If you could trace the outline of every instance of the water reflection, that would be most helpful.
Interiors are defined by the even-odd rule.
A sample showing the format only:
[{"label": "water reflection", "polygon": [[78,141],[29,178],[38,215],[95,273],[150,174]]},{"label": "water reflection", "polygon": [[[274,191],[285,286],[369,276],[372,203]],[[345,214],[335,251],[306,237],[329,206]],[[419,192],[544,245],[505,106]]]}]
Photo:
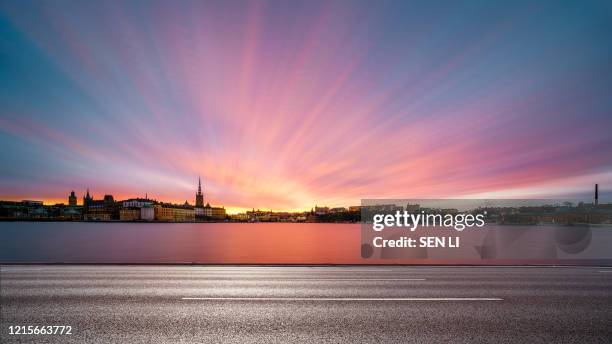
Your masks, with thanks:
[{"label": "water reflection", "polygon": [[[514,230],[510,227],[479,237],[469,237],[465,231],[462,239],[463,247],[459,250],[417,250],[397,252],[390,250],[384,253],[362,241],[360,224],[352,224],[228,223],[191,223],[179,224],[157,223],[145,224],[139,223],[1,222],[0,262],[7,263],[27,262],[54,263],[172,263],[231,264],[521,264],[589,264],[612,265],[612,258],[608,255],[592,255],[585,259],[576,259],[575,253],[580,253],[588,247],[589,252],[609,252],[612,245],[612,231],[571,228],[538,228],[537,231],[549,231],[551,243],[545,252],[538,248],[537,242],[522,235],[523,230]],[[520,242],[514,237],[520,237],[527,243],[517,247],[525,247],[538,254],[531,256],[514,255],[521,250],[506,244]]]}]

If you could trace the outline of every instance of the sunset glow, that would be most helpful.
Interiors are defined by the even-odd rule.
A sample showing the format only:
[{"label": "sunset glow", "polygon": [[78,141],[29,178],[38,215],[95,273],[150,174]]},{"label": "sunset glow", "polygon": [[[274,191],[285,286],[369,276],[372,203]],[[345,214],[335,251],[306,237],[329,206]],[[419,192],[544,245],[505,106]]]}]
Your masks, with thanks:
[{"label": "sunset glow", "polygon": [[0,1],[0,160],[0,199],[35,199],[64,202],[72,189],[81,198],[87,187],[97,198],[108,192],[118,199],[146,195],[161,200],[193,203],[198,176],[202,177],[206,202],[228,208],[232,212],[253,208],[284,210],[311,209],[315,204],[334,206],[358,205],[361,198],[475,197],[543,197],[589,193],[596,182],[609,189],[612,185],[612,22],[610,3],[596,2],[559,7],[553,2],[540,1],[517,5],[499,3],[477,6],[467,3],[339,1],[254,1],[64,2]]}]

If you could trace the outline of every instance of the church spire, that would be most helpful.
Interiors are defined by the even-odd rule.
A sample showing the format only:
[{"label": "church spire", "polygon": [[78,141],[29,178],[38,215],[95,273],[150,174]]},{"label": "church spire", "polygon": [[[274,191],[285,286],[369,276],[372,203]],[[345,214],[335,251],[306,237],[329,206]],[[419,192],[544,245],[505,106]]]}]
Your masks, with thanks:
[{"label": "church spire", "polygon": [[202,208],[204,205],[204,198],[202,192],[201,183],[201,179],[202,178],[198,177],[198,190],[196,194],[196,198],[195,207],[198,208]]}]

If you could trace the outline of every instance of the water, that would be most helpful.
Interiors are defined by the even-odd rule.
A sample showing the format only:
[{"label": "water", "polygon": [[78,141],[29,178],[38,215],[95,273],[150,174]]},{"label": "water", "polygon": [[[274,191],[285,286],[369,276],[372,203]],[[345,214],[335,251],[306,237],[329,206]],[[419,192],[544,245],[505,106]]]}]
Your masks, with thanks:
[{"label": "water", "polygon": [[360,226],[356,224],[308,224],[274,223],[98,223],[73,222],[2,222],[0,228],[3,239],[0,244],[0,262],[89,263],[195,263],[314,264],[336,263],[341,264],[360,263]]},{"label": "water", "polygon": [[362,243],[372,242],[367,238],[363,241],[360,224],[290,223],[97,223],[75,222],[0,222],[0,263],[144,263],[153,264],[176,263],[223,264],[455,264],[545,264],[612,265],[612,230],[608,228],[589,228],[584,229],[534,226],[525,228],[509,226],[491,228],[489,234],[485,231],[461,232],[463,245],[460,249],[441,248],[422,250],[375,249],[371,258],[362,258]]}]

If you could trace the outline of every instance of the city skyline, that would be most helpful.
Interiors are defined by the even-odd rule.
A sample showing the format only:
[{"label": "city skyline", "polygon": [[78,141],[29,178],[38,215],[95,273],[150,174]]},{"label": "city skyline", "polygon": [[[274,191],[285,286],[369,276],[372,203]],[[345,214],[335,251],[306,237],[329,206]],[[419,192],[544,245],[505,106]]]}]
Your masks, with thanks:
[{"label": "city skyline", "polygon": [[254,208],[282,210],[307,210],[316,204],[334,206],[356,205],[363,198],[440,198],[445,197],[509,198],[588,196],[591,184],[612,185],[611,84],[612,77],[611,4],[602,1],[560,4],[554,1],[480,4],[465,2],[297,2],[154,2],[18,2],[0,1],[0,102],[0,160],[0,200],[40,199],[47,203],[66,202],[67,192],[75,189],[80,199],[87,186],[122,199],[145,194],[174,203],[192,202],[194,177],[202,173],[206,196],[232,212]]},{"label": "city skyline", "polygon": [[[296,209],[292,210],[282,209],[263,209],[253,207],[249,208],[226,208],[222,205],[211,205],[211,201],[204,195],[200,176],[198,176],[197,190],[191,203],[188,198],[183,202],[169,201],[148,196],[148,192],[143,196],[132,196],[115,200],[113,195],[108,193],[102,193],[103,197],[97,196],[87,188],[81,199],[73,189],[68,195],[66,203],[62,201],[52,202],[46,202],[32,199],[26,200],[0,200],[0,202],[6,201],[23,204],[67,207],[85,207],[86,203],[91,202],[103,203],[109,200],[116,204],[137,202],[135,203],[160,204],[173,207],[197,209],[209,208],[216,209],[223,209],[223,214],[232,215],[244,214],[250,211],[257,212],[292,213],[309,213],[321,211],[344,212],[353,212],[364,206],[375,206],[383,204],[383,206],[398,205],[405,203],[418,202],[411,205],[419,206],[422,201],[427,207],[440,208],[449,208],[450,203],[462,202],[462,206],[456,209],[461,211],[474,208],[483,201],[490,206],[494,204],[511,207],[542,205],[559,206],[571,206],[575,204],[580,206],[592,204],[596,207],[600,204],[599,201],[603,198],[604,204],[608,204],[607,196],[600,197],[599,184],[595,184],[592,198],[572,199],[508,199],[491,198],[486,200],[470,198],[460,199],[419,199],[405,200],[375,199],[361,200],[360,204],[352,205],[341,205],[329,206],[324,204],[314,205],[309,209]],[[195,214],[202,215],[201,211]],[[513,204],[513,200],[519,202]]]}]

